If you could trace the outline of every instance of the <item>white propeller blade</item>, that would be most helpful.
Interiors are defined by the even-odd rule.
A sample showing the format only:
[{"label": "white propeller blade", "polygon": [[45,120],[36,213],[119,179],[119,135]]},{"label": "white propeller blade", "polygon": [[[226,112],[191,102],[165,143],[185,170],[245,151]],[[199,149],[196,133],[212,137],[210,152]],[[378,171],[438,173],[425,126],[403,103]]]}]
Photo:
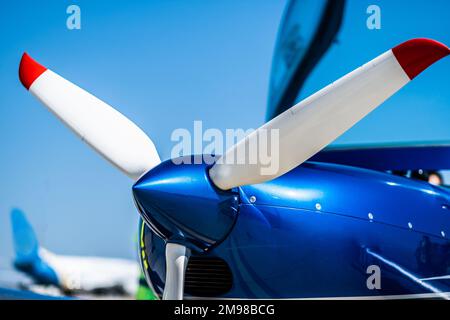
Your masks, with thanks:
[{"label": "white propeller blade", "polygon": [[[209,171],[209,175],[216,186],[224,190],[243,185],[261,183],[275,178],[284,174],[307,160],[337,138],[400,89],[412,79],[434,62],[449,54],[449,48],[442,44],[433,40],[425,39],[413,39],[397,46],[307,98],[270,121],[227,150],[226,152]],[[261,162],[261,155],[266,154],[264,148],[270,150],[276,147],[269,166],[266,159]],[[278,129],[278,139],[270,140],[271,134]],[[269,148],[257,144],[267,140],[271,143]],[[241,161],[235,160],[236,154]]]},{"label": "white propeller blade", "polygon": [[140,128],[112,107],[89,93],[39,64],[25,53],[22,58],[19,70],[20,79],[24,86],[35,96],[53,113],[88,144],[105,158],[131,178],[136,180],[143,174],[161,162],[154,144]]},{"label": "white propeller blade", "polygon": [[166,243],[166,274],[165,285],[163,295],[163,300],[182,300],[184,295],[184,287],[185,271],[187,266],[188,260],[189,250],[184,246],[174,243]]}]

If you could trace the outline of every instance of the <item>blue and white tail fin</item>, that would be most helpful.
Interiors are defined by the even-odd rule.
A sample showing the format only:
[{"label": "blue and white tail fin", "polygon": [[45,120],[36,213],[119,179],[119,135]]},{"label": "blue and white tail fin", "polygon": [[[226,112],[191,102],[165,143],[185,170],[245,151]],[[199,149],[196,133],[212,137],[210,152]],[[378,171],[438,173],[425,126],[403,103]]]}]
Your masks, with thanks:
[{"label": "blue and white tail fin", "polygon": [[11,221],[15,255],[14,266],[19,270],[31,276],[37,283],[59,285],[58,277],[53,268],[40,257],[39,253],[40,247],[35,233],[31,225],[23,212],[19,209],[13,209],[11,212]]}]

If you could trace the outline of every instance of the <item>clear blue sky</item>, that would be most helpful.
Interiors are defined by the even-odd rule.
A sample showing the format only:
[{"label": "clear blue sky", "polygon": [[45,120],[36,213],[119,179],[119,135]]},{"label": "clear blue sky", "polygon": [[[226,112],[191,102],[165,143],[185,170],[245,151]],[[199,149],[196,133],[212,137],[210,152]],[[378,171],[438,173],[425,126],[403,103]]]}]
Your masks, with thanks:
[{"label": "clear blue sky", "polygon": [[[276,33],[285,2],[280,0],[224,1],[10,1],[3,3],[0,15],[0,135],[2,151],[0,162],[0,268],[8,264],[13,254],[8,213],[13,206],[22,207],[34,225],[42,244],[56,253],[128,257],[135,257],[133,238],[136,231],[137,215],[131,199],[130,181],[82,143],[21,87],[16,74],[22,52],[26,51],[43,64],[107,101],[133,120],[152,137],[163,159],[169,158],[171,146],[170,135],[175,128],[192,128],[193,120],[203,120],[204,126],[222,129],[256,127],[263,123],[266,106],[269,75]],[[303,95],[310,94],[398,43],[413,37],[431,37],[450,45],[449,1],[379,1],[349,0],[338,42],[327,54],[307,82]],[[343,143],[450,140],[450,92],[449,88],[450,58],[438,63],[337,141]],[[366,28],[366,9],[369,4],[378,4],[382,11],[382,30],[371,31]],[[74,3],[81,7],[82,29],[71,31],[66,28],[66,7]]]}]

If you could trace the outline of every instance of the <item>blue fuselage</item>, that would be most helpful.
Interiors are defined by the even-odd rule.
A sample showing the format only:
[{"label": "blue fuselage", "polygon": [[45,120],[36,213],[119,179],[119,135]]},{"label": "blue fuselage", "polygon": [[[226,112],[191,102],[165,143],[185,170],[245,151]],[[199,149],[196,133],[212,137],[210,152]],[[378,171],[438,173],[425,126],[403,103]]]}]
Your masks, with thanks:
[{"label": "blue fuselage", "polygon": [[[223,298],[288,298],[377,296],[419,294],[438,294],[450,291],[450,282],[447,276],[450,272],[450,194],[446,189],[433,186],[427,183],[374,171],[339,165],[307,162],[281,177],[266,183],[240,187],[233,191],[233,197],[238,199],[235,216],[231,215],[219,229],[214,223],[215,215],[203,220],[211,224],[211,230],[218,231],[206,237],[204,249],[193,246],[192,256],[218,257],[226,261],[232,273],[232,285],[229,291],[219,296]],[[165,270],[164,246],[168,239],[153,228],[145,226],[141,235],[142,260],[146,274],[160,294],[164,288]],[[183,242],[192,228],[180,222],[183,237],[174,237],[175,241]],[[191,188],[196,188],[196,183],[203,178],[195,179],[190,171]],[[373,277],[379,275],[380,279],[375,289],[372,282]],[[152,225],[152,219],[143,214],[147,225]],[[194,203],[201,200],[193,197],[189,200]],[[164,203],[164,192],[159,194]],[[374,271],[373,266],[378,267],[380,272]],[[223,237],[218,236],[222,231]]]}]

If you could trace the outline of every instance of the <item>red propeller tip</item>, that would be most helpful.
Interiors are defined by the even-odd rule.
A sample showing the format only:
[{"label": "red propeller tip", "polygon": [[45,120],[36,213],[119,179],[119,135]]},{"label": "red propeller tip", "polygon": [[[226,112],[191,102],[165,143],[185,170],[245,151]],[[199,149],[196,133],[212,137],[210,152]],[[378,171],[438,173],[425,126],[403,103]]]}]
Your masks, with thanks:
[{"label": "red propeller tip", "polygon": [[392,50],[399,63],[410,79],[414,78],[432,64],[444,57],[450,54],[450,49],[445,45],[434,40],[423,38],[417,38],[405,42],[393,48]]},{"label": "red propeller tip", "polygon": [[37,62],[33,59],[25,52],[22,57],[20,62],[19,71],[19,77],[21,82],[27,90],[28,90],[33,83],[43,72],[48,69]]}]

